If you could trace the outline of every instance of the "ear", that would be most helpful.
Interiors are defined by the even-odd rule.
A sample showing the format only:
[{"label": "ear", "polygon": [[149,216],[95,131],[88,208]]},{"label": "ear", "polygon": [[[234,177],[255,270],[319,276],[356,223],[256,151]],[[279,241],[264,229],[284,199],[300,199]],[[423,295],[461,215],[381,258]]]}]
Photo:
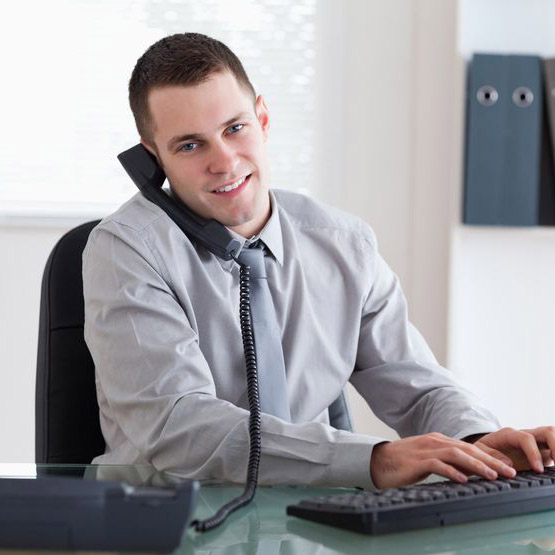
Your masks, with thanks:
[{"label": "ear", "polygon": [[159,164],[160,164],[160,160],[157,153],[156,148],[150,145],[145,138],[141,137],[140,140],[140,144],[142,144],[156,159]]},{"label": "ear", "polygon": [[255,105],[255,109],[259,123],[260,123],[264,138],[265,142],[267,139],[270,125],[269,112],[265,100],[262,95],[259,95],[256,100]]}]

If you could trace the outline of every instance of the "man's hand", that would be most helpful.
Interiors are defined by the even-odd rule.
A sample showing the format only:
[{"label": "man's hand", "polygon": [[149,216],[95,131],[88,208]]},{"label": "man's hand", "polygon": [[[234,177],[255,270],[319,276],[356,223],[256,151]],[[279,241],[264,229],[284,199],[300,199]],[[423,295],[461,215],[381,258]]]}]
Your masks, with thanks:
[{"label": "man's hand", "polygon": [[[376,445],[373,450],[370,465],[371,476],[375,485],[379,488],[399,487],[417,482],[434,473],[462,483],[466,482],[469,476],[474,474],[494,480],[499,475],[511,479],[515,474],[511,459],[495,446],[503,447],[512,446],[516,440],[502,434],[501,431],[483,436],[475,445],[450,438],[440,433],[431,433]],[[530,450],[528,439],[525,446]],[[552,441],[555,448],[555,434]],[[523,441],[519,438],[518,445]],[[496,439],[496,434],[500,434]]]},{"label": "man's hand", "polygon": [[486,434],[473,444],[488,453],[492,449],[503,454],[511,459],[513,465],[517,470],[532,469],[538,472],[543,472],[544,466],[553,465],[553,454],[555,454],[555,426],[546,426],[525,430],[516,430],[512,428],[504,428],[498,431]]}]

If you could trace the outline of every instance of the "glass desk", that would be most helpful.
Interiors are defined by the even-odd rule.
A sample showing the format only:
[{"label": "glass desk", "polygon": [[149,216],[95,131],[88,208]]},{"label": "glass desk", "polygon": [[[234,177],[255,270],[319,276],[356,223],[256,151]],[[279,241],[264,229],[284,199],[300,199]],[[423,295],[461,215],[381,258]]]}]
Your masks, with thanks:
[{"label": "glass desk", "polygon": [[[377,537],[370,537],[290,517],[285,514],[286,506],[307,497],[342,491],[327,489],[288,487],[260,487],[253,502],[230,516],[221,527],[203,534],[188,530],[175,554],[232,555],[307,555],[316,554],[320,555],[376,553],[381,555],[434,554],[535,554],[555,551],[555,511],[446,527],[399,533]],[[40,477],[44,475],[79,476],[89,480],[106,479],[123,481],[133,485],[164,485],[175,482],[176,478],[156,471],[148,465],[62,465],[0,464],[0,477]],[[215,483],[204,483],[201,487],[195,517],[204,518],[213,514],[219,507],[242,491],[242,487]],[[22,555],[30,552],[18,550],[13,552]],[[10,551],[0,550],[2,554]]]}]

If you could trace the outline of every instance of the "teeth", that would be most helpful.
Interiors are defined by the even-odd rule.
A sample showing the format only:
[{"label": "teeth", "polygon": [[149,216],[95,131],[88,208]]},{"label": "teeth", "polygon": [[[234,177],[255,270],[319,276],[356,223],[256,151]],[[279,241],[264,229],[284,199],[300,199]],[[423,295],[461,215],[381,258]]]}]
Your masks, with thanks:
[{"label": "teeth", "polygon": [[243,184],[246,178],[242,178],[236,182],[235,183],[216,190],[215,192],[221,193],[222,192],[228,192],[237,188],[238,187],[242,184]]}]

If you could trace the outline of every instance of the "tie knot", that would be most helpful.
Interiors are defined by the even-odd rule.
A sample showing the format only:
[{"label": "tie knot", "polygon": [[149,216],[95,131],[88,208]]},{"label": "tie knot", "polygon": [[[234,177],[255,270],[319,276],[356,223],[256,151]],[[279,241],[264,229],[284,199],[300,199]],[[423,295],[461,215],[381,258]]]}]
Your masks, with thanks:
[{"label": "tie knot", "polygon": [[247,248],[250,249],[260,249],[264,251],[265,247],[265,245],[261,239],[257,239],[257,240],[251,243]]},{"label": "tie knot", "polygon": [[239,262],[250,267],[250,278],[255,279],[266,278],[266,272],[264,260],[264,244],[259,240],[242,249],[238,257]]}]

